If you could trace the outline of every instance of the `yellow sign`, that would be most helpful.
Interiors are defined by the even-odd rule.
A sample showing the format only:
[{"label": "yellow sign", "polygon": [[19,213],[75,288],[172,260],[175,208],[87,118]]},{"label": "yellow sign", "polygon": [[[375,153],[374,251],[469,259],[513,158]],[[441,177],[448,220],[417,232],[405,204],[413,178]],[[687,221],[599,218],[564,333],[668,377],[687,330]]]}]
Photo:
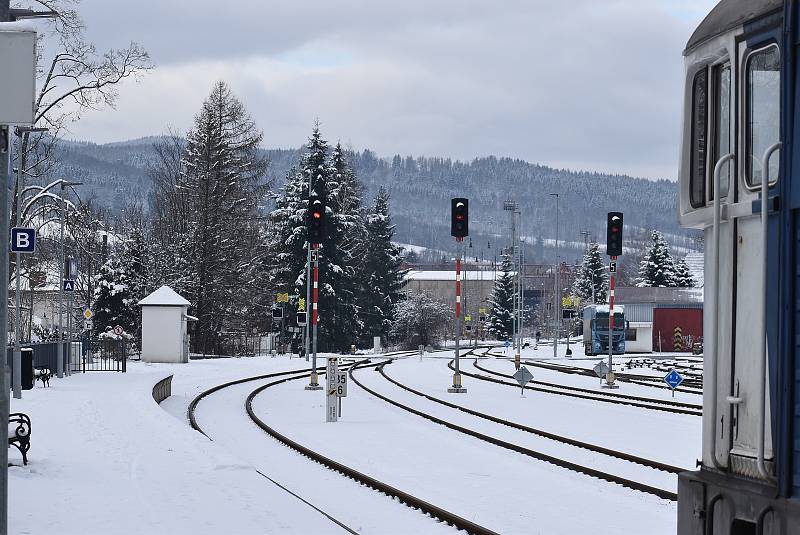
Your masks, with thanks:
[{"label": "yellow sign", "polygon": [[83,315],[86,320],[90,320],[93,316],[93,314],[91,310],[89,309],[85,309],[83,313]]},{"label": "yellow sign", "polygon": [[283,302],[287,304],[289,300],[289,296],[288,292],[286,293],[278,293],[277,296],[276,301],[279,303]]},{"label": "yellow sign", "polygon": [[580,297],[568,296],[566,297],[562,297],[562,308],[574,308],[580,306]]},{"label": "yellow sign", "polygon": [[305,311],[306,309],[306,302],[305,298],[299,298],[298,303],[298,310],[301,311]]},{"label": "yellow sign", "polygon": [[486,308],[479,308],[479,313],[482,314],[486,314],[487,310]]},{"label": "yellow sign", "polygon": [[471,315],[466,315],[464,320],[468,322],[472,320]]}]

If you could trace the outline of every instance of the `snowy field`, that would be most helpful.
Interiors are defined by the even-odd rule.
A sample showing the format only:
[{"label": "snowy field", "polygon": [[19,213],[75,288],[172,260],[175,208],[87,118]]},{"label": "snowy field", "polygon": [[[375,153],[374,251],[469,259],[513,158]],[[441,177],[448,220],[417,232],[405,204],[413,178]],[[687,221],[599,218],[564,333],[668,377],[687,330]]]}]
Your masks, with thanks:
[{"label": "snowy field", "polygon": [[[193,361],[187,365],[148,365],[131,362],[128,374],[92,373],[52,381],[52,388],[24,392],[25,400],[12,400],[12,411],[29,413],[33,422],[29,465],[10,467],[10,529],[16,533],[232,533],[444,533],[457,530],[313,462],[275,440],[251,422],[243,407],[251,391],[275,379],[252,381],[218,391],[199,402],[195,418],[210,438],[190,429],[185,412],[191,400],[204,389],[235,379],[309,367],[305,360],[281,357]],[[266,388],[252,403],[258,417],[284,435],[335,460],[497,532],[516,534],[674,534],[676,503],[560,467],[437,424],[373,396],[351,381],[339,423],[325,423],[323,391],[304,391],[307,377]],[[395,360],[383,369],[388,377],[424,394],[505,420],[678,467],[692,468],[700,449],[701,417],[530,391],[521,396],[519,389],[464,376],[465,394],[449,394],[451,352]],[[672,492],[676,491],[676,475],[546,438],[471,415],[408,392],[387,380],[371,366],[353,372],[356,379],[382,396],[467,429],[535,451]],[[601,390],[598,379],[529,366],[536,380]],[[523,359],[548,359],[546,363],[590,368],[598,359],[552,357],[552,346],[523,351]],[[624,383],[616,392],[672,401],[668,390]],[[173,373],[173,396],[159,406],[150,397],[153,384]],[[513,363],[502,358],[481,358],[477,364],[496,373],[514,373]],[[461,361],[462,371],[484,375],[470,355]],[[700,396],[679,392],[673,400],[700,404]],[[10,449],[10,460],[22,465],[16,450]]]}]

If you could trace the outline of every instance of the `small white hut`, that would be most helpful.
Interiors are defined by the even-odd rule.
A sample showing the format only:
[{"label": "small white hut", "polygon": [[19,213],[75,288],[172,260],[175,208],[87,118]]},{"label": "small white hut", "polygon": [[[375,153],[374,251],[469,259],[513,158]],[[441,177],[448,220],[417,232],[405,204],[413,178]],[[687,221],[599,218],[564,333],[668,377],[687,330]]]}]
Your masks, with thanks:
[{"label": "small white hut", "polygon": [[177,363],[188,363],[188,352],[187,319],[195,319],[187,315],[190,302],[178,294],[172,288],[163,286],[138,302],[142,309],[142,346],[141,359],[146,362]]}]

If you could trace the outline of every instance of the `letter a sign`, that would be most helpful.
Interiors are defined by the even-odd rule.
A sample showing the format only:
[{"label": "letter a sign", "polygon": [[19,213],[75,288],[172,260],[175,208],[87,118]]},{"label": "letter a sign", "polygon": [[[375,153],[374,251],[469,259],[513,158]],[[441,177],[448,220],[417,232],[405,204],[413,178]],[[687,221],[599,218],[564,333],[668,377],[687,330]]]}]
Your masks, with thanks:
[{"label": "letter a sign", "polygon": [[74,291],[75,281],[71,279],[64,279],[63,282],[63,291],[71,292]]},{"label": "letter a sign", "polygon": [[35,251],[36,233],[34,228],[28,228],[15,227],[11,229],[11,252],[20,253],[32,253]]}]

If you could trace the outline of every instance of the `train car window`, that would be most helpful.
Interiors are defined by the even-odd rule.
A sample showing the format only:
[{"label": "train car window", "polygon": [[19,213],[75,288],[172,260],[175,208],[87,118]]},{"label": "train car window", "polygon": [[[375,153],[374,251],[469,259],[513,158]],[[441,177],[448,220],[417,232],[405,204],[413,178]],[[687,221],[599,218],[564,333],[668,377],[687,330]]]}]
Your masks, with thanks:
[{"label": "train car window", "polygon": [[[747,183],[751,188],[760,185],[763,176],[762,159],[765,151],[780,139],[780,60],[778,46],[771,45],[749,54],[746,66],[746,100],[747,104],[745,126]],[[779,157],[774,156],[769,163],[769,176],[777,179],[779,171]]]},{"label": "train car window", "polygon": [[706,202],[705,196],[706,172],[707,128],[707,69],[703,69],[696,74],[693,81],[692,96],[691,168],[690,173],[690,203],[693,208],[698,208],[704,206]]},{"label": "train car window", "polygon": [[[730,134],[731,122],[731,66],[728,62],[714,67],[713,76],[714,106],[714,129],[713,158],[711,162],[715,163],[723,156],[731,152],[731,138]],[[720,183],[721,197],[727,197],[731,176],[732,164],[729,160],[721,171]],[[716,185],[712,183],[709,189],[709,200],[713,200]]]}]

